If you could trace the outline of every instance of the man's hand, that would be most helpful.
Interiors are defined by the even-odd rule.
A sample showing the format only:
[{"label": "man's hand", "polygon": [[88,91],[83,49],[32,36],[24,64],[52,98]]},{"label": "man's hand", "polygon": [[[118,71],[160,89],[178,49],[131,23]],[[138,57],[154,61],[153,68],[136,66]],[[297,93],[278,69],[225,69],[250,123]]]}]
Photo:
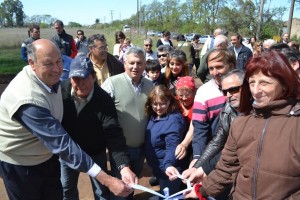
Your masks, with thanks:
[{"label": "man's hand", "polygon": [[96,175],[98,176],[94,177],[102,184],[108,188],[113,194],[117,196],[126,197],[131,193],[133,192],[133,190],[130,186],[126,184],[121,180],[111,176],[107,174],[102,170]]},{"label": "man's hand", "polygon": [[124,167],[120,172],[123,182],[131,186],[135,184],[138,184],[138,179],[136,175],[131,171],[129,167]]}]

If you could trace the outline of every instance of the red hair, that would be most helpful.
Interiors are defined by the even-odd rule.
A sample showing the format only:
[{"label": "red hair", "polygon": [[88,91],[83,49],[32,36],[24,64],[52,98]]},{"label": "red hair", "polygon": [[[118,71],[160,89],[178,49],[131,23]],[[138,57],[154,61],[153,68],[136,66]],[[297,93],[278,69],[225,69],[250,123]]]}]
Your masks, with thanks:
[{"label": "red hair", "polygon": [[288,59],[281,53],[274,51],[265,51],[257,57],[251,59],[246,66],[246,72],[241,91],[241,96],[239,109],[241,113],[249,114],[252,109],[253,100],[248,81],[249,79],[254,73],[259,72],[263,73],[265,76],[272,77],[279,81],[283,88],[283,93],[276,100],[282,99],[293,98],[300,100],[300,80],[297,74],[293,69],[289,63]]}]

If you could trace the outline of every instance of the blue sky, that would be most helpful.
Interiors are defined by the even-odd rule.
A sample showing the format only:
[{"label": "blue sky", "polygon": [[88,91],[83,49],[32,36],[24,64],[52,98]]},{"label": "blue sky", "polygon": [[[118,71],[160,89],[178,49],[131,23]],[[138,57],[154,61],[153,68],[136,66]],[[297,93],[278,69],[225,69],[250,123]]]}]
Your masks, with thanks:
[{"label": "blue sky", "polygon": [[[71,0],[21,0],[25,14],[29,16],[36,15],[50,14],[51,16],[62,20],[66,24],[71,21],[79,23],[83,25],[89,25],[94,23],[96,18],[99,18],[101,22],[110,22],[113,15],[113,19],[120,19],[122,20],[128,18],[137,11],[137,0]],[[288,9],[284,15],[283,20],[288,20],[289,9],[290,4],[289,0],[272,0],[271,6],[284,6],[288,7]],[[150,4],[153,0],[139,0],[142,5],[146,4]],[[299,10],[294,9],[294,17],[300,18],[300,14]],[[1,4],[4,0],[0,0]],[[269,0],[265,0],[265,2],[269,2]],[[163,2],[163,0],[158,1]],[[184,2],[183,0],[180,2]]]}]

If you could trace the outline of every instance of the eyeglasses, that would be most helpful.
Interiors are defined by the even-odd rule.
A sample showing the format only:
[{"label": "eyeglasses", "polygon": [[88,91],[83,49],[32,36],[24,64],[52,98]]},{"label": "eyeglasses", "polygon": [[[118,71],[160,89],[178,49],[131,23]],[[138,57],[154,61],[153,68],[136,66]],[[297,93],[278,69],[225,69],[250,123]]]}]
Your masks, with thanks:
[{"label": "eyeglasses", "polygon": [[157,54],[158,58],[163,57],[167,57],[169,55],[167,54],[158,54],[158,56]]},{"label": "eyeglasses", "polygon": [[229,89],[222,90],[224,96],[227,96],[227,92],[231,93],[229,94],[234,94],[238,92],[239,92],[239,91],[241,87],[242,86],[234,86],[236,87],[227,88]]},{"label": "eyeglasses", "polygon": [[145,44],[144,46],[148,47],[152,47],[152,45],[150,44]]},{"label": "eyeglasses", "polygon": [[96,46],[92,47],[96,49],[99,51],[103,51],[107,50],[107,45],[103,46],[95,47]]},{"label": "eyeglasses", "polygon": [[154,108],[158,108],[159,105],[161,108],[166,108],[169,104],[171,102],[167,101],[169,102],[161,103],[153,103],[150,105]]}]

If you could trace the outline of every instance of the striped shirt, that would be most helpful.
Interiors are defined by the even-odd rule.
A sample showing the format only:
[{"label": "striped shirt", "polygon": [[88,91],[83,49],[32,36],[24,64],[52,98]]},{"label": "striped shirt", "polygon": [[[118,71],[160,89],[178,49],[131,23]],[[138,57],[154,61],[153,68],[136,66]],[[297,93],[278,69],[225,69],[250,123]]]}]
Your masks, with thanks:
[{"label": "striped shirt", "polygon": [[195,160],[199,158],[208,142],[211,140],[215,131],[214,131],[217,126],[218,116],[220,112],[224,106],[226,101],[226,97],[222,93],[219,87],[216,83],[214,79],[212,79],[200,87],[197,91],[194,102],[192,119],[194,127],[194,133],[192,145],[193,149],[193,156]]}]

